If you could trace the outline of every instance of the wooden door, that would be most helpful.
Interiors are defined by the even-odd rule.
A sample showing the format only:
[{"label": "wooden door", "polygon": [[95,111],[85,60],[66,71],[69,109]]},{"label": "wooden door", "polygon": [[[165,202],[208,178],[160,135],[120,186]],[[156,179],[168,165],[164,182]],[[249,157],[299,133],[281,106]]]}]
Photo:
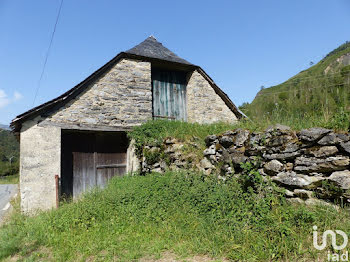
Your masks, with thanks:
[{"label": "wooden door", "polygon": [[186,121],[187,116],[186,101],[186,77],[183,72],[161,71],[153,70],[152,73],[153,99],[153,114],[154,118],[163,118],[168,119],[181,120]]},{"label": "wooden door", "polygon": [[94,160],[94,153],[77,152],[73,152],[73,198],[77,198],[80,194],[96,186],[96,176]]},{"label": "wooden door", "polygon": [[66,195],[75,198],[79,197],[82,193],[91,189],[96,186],[105,187],[109,179],[116,175],[121,176],[126,173],[127,155],[128,140],[124,132],[107,132],[87,133],[82,132],[74,133],[64,134],[63,146],[64,152],[62,167],[62,192]]},{"label": "wooden door", "polygon": [[107,184],[108,180],[114,176],[123,176],[126,172],[127,156],[126,152],[127,150],[127,138],[125,133],[117,135],[113,133],[97,133],[95,138],[96,142],[96,156],[95,160],[96,178],[96,186],[103,187]]},{"label": "wooden door", "polygon": [[97,153],[96,176],[96,185],[100,187],[105,187],[109,179],[110,179],[114,176],[121,176],[125,174],[126,172],[126,154],[124,153]]}]

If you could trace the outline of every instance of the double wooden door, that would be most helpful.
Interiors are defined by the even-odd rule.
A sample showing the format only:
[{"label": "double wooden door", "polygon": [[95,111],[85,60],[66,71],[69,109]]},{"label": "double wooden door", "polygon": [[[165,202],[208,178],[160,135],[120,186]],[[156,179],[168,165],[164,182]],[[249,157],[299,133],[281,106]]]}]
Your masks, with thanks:
[{"label": "double wooden door", "polygon": [[[61,174],[64,181],[64,176],[66,177],[64,186],[69,193],[73,198],[77,198],[82,193],[91,189],[96,186],[103,187],[107,184],[108,180],[114,176],[123,176],[126,172],[127,158],[127,154],[126,154],[128,141],[125,133],[103,132],[96,133],[84,133],[70,134],[69,139],[65,139],[65,144],[70,143],[69,145],[64,145],[70,147],[70,152],[66,152],[70,155],[71,174]],[[69,167],[65,169],[69,173]],[[65,157],[66,161],[69,158]],[[69,179],[69,175],[72,177]]]}]

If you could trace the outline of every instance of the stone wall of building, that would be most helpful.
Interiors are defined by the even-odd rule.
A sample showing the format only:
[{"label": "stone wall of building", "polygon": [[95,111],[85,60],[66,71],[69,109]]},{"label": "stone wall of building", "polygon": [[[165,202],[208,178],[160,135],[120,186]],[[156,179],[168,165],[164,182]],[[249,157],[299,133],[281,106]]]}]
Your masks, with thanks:
[{"label": "stone wall of building", "polygon": [[[152,119],[152,92],[151,63],[127,59],[123,59],[90,86],[81,94],[54,112],[46,112],[44,116],[25,121],[22,126],[20,137],[20,159],[21,163],[20,170],[20,189],[22,210],[27,213],[37,210],[43,210],[55,207],[56,201],[55,174],[60,175],[61,159],[61,129],[77,129],[111,131],[121,128],[130,128]],[[235,115],[215,92],[208,82],[195,70],[190,79],[187,88],[187,113],[189,122],[210,123],[218,121],[224,121],[233,122],[238,120]],[[136,154],[132,142],[128,152],[128,172],[134,172],[140,168],[140,162],[135,155]],[[185,164],[185,159],[181,159],[175,163],[179,168]]]},{"label": "stone wall of building", "polygon": [[187,87],[187,120],[190,122],[207,123],[211,123],[219,121],[229,122],[233,122],[237,121],[236,115],[232,112],[221,98],[214,90],[209,83],[198,71],[194,71],[192,75],[189,80]]},{"label": "stone wall of building", "polygon": [[127,59],[123,59],[104,75],[94,83],[84,92],[58,110],[51,116],[47,118],[46,122],[71,125],[72,127],[76,126],[96,127],[100,128],[105,127],[128,127],[140,124],[152,118],[151,64],[148,62],[143,62]]},{"label": "stone wall of building", "polygon": [[20,137],[20,185],[21,207],[22,211],[26,213],[32,213],[38,210],[45,210],[56,206],[56,196],[55,175],[60,175],[61,143],[61,131],[59,127],[40,127],[37,125],[38,119],[34,119],[33,121],[26,121],[23,125]]}]

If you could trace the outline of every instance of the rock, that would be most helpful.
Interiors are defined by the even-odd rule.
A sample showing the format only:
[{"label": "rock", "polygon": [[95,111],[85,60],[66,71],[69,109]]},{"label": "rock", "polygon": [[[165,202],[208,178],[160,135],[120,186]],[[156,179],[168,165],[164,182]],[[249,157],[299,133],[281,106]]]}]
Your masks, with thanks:
[{"label": "rock", "polygon": [[259,168],[261,169],[258,169],[258,173],[263,176],[267,176],[267,174],[265,173],[263,168]]},{"label": "rock", "polygon": [[210,135],[206,137],[205,140],[206,146],[208,147],[213,144],[215,144],[213,143],[217,140],[217,136],[215,135]]},{"label": "rock", "polygon": [[200,162],[200,166],[205,169],[210,169],[214,168],[214,167],[210,161],[206,158],[203,158]]},{"label": "rock", "polygon": [[276,135],[287,134],[291,132],[291,128],[288,126],[283,125],[279,124],[275,124],[274,126],[270,126],[264,131],[267,133],[273,133],[273,131]]},{"label": "rock", "polygon": [[210,154],[209,159],[211,162],[212,164],[213,162],[213,164],[217,162],[217,158],[216,155],[211,155]]},{"label": "rock", "polygon": [[286,144],[291,141],[295,140],[296,138],[290,135],[277,135],[279,136],[274,136],[268,141],[267,146],[270,147],[278,147]]},{"label": "rock", "polygon": [[225,148],[229,148],[232,144],[233,146],[233,139],[231,137],[227,136],[222,136],[219,140],[220,144]]},{"label": "rock", "polygon": [[294,191],[294,195],[302,199],[308,199],[312,198],[313,194],[313,192],[311,191],[306,190],[302,189],[295,189]]},{"label": "rock", "polygon": [[221,159],[224,163],[229,164],[231,163],[231,157],[230,153],[226,150],[223,150]]},{"label": "rock", "polygon": [[291,191],[287,189],[284,190],[284,195],[287,197],[294,197],[294,193]]},{"label": "rock", "polygon": [[294,142],[290,142],[285,145],[283,150],[280,151],[283,153],[291,153],[296,151],[300,149],[300,147],[297,143],[293,141]]},{"label": "rock", "polygon": [[168,144],[168,145],[164,151],[164,153],[171,154],[177,152],[178,152],[185,146],[182,144],[171,143],[173,144]]},{"label": "rock", "polygon": [[249,143],[251,146],[260,145],[262,139],[262,135],[261,133],[257,133],[255,132],[251,134]]},{"label": "rock", "polygon": [[318,199],[314,198],[310,198],[305,201],[305,204],[308,206],[323,206],[332,207],[337,210],[340,208],[328,202]]},{"label": "rock", "polygon": [[340,146],[342,149],[343,150],[349,154],[350,154],[350,142],[345,142],[347,143],[342,142],[341,144],[340,142]]},{"label": "rock", "polygon": [[277,160],[272,160],[270,161],[264,165],[264,172],[268,174],[269,175],[275,175],[281,171],[282,171],[284,165]]},{"label": "rock", "polygon": [[279,160],[291,160],[298,156],[302,155],[301,154],[298,150],[297,152],[285,153],[280,153],[268,154],[264,153],[262,157],[268,160],[278,159]]},{"label": "rock", "polygon": [[247,161],[247,157],[242,154],[238,153],[234,153],[230,155],[231,157],[232,162],[237,165],[238,165]]},{"label": "rock", "polygon": [[221,168],[221,174],[226,175],[230,175],[234,174],[234,168],[230,166],[227,164],[225,166],[224,164]]},{"label": "rock", "polygon": [[292,171],[293,169],[293,165],[294,167],[293,163],[286,163],[284,166],[285,171]]},{"label": "rock", "polygon": [[149,150],[150,153],[155,153],[160,152],[160,148],[158,147],[153,147],[149,148]]},{"label": "rock", "polygon": [[162,173],[162,169],[159,167],[157,168],[155,168],[151,169],[151,172],[160,173]]},{"label": "rock", "polygon": [[294,170],[297,171],[305,172],[309,173],[314,172],[325,172],[338,171],[346,169],[349,165],[350,161],[349,157],[343,156],[339,156],[329,157],[325,159],[321,159],[313,157],[307,157],[301,156],[296,158]]},{"label": "rock", "polygon": [[330,133],[319,140],[318,143],[320,145],[334,145],[339,143],[340,142],[341,142],[337,135],[336,134],[332,132],[333,133]]},{"label": "rock", "polygon": [[160,163],[160,167],[162,170],[166,170],[168,167],[166,162],[165,161],[161,161]]},{"label": "rock", "polygon": [[325,157],[334,155],[339,152],[336,146],[324,146],[322,147],[315,147],[304,150],[307,151],[305,152],[316,157]]},{"label": "rock", "polygon": [[166,142],[164,143],[168,145],[175,144],[177,142],[176,139],[172,138],[166,138],[164,142]]},{"label": "rock", "polygon": [[341,171],[333,172],[329,178],[328,176],[328,181],[335,183],[335,185],[344,190],[348,190],[350,187],[350,171],[348,170],[343,170],[345,171]]},{"label": "rock", "polygon": [[90,124],[97,124],[97,119],[91,118],[84,118],[83,117],[82,122]]},{"label": "rock", "polygon": [[293,204],[303,204],[306,202],[299,198],[289,198],[285,200],[287,200],[287,201]]},{"label": "rock", "polygon": [[211,155],[215,155],[216,153],[216,148],[214,144],[212,145],[210,145],[209,148],[205,149],[203,152],[204,156]]},{"label": "rock", "polygon": [[248,130],[241,129],[237,129],[236,132],[237,132],[234,139],[234,144],[235,146],[239,146],[239,147],[244,145],[244,143],[248,140],[250,133],[250,131]]},{"label": "rock", "polygon": [[301,130],[299,134],[299,138],[304,141],[311,142],[312,142],[316,141],[320,139],[331,132],[331,130],[323,128],[308,128],[310,129],[305,129]]},{"label": "rock", "polygon": [[152,169],[160,167],[160,163],[158,162],[157,162],[152,165]]},{"label": "rock", "polygon": [[292,171],[293,172],[281,172],[276,176],[272,177],[272,181],[273,181],[283,186],[291,187],[292,188],[312,188],[318,185],[324,178],[305,176],[307,175],[298,174]]},{"label": "rock", "polygon": [[350,135],[348,134],[341,133],[337,133],[336,136],[340,142],[346,142],[350,141]]},{"label": "rock", "polygon": [[256,146],[252,147],[248,147],[246,151],[248,155],[252,156],[256,156],[264,154],[266,151],[266,147],[262,146]]},{"label": "rock", "polygon": [[246,150],[246,149],[243,145],[242,147],[238,147],[236,148],[236,152],[238,152],[244,154]]}]

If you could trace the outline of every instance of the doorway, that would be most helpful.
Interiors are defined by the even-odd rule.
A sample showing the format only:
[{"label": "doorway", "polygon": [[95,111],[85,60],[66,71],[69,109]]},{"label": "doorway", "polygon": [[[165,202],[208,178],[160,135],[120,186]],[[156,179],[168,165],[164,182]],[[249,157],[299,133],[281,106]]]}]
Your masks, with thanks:
[{"label": "doorway", "polygon": [[128,140],[125,132],[94,132],[80,131],[62,130],[61,171],[61,195],[65,197],[76,199],[83,193],[95,187],[105,187],[109,179],[115,176],[122,176],[126,174],[127,162],[127,156]]}]

